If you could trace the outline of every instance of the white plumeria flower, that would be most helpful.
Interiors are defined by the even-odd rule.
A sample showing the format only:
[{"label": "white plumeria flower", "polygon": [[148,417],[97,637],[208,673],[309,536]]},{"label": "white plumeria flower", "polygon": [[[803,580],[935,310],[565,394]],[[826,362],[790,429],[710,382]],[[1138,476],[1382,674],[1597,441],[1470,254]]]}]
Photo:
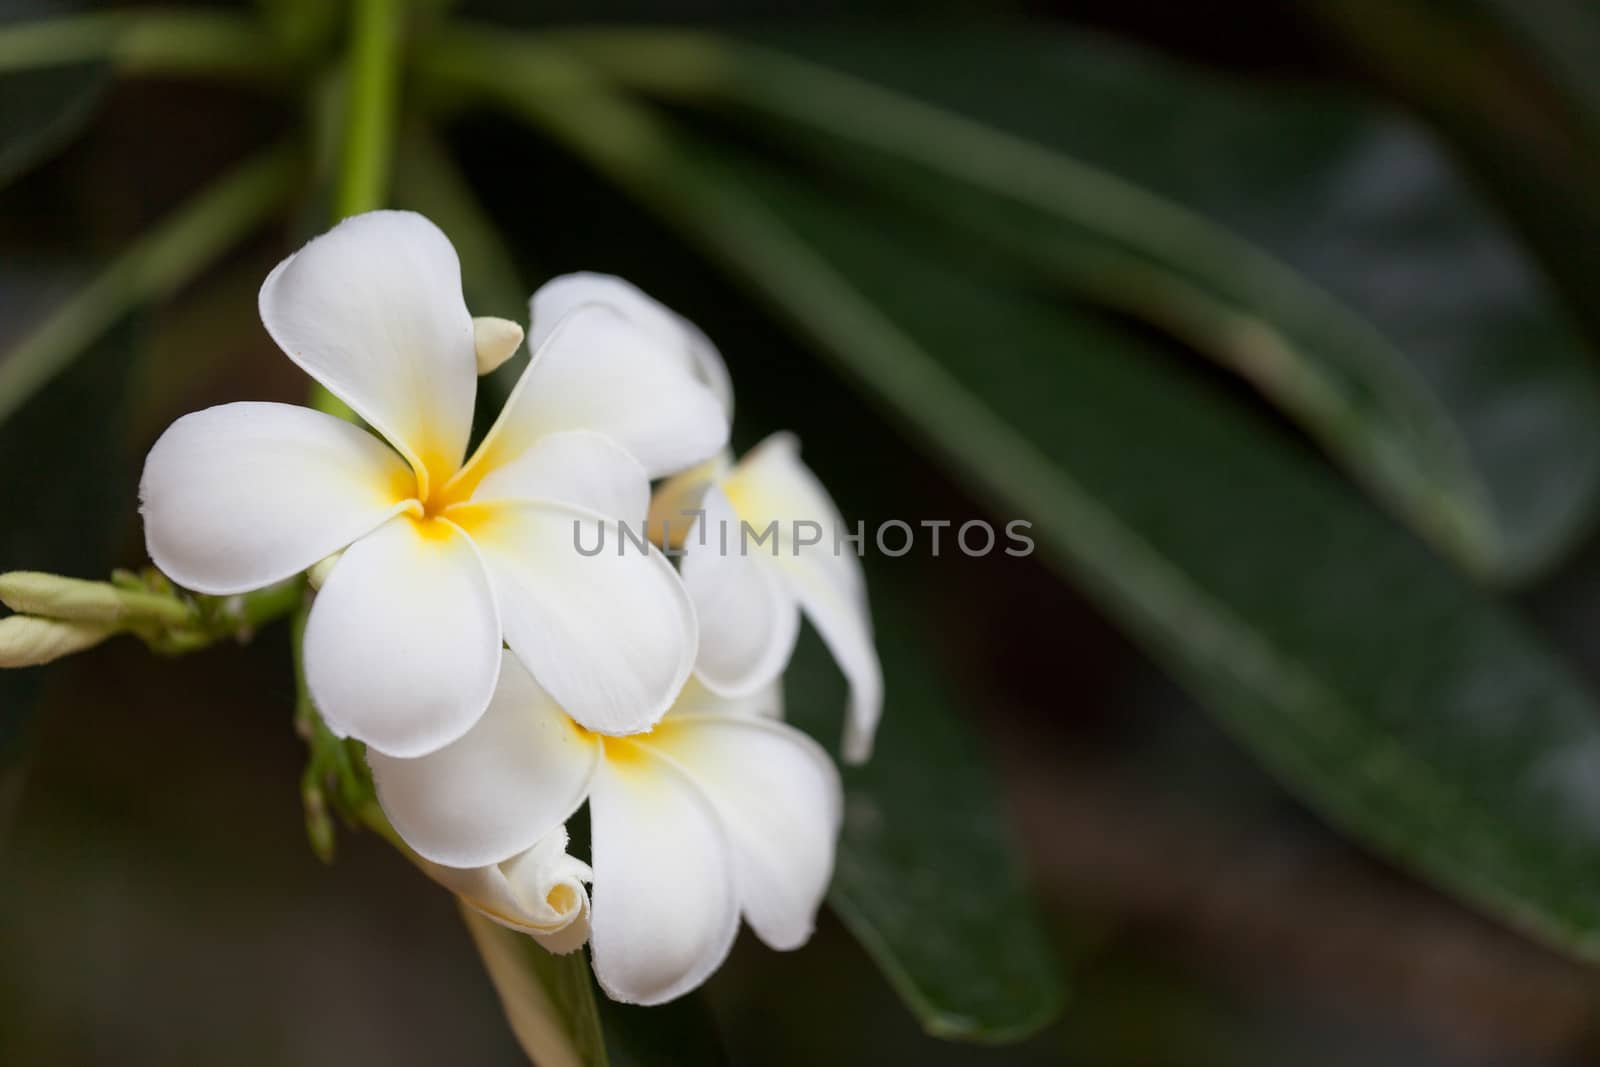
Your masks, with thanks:
[{"label": "white plumeria flower", "polygon": [[712,691],[736,697],[766,688],[786,667],[797,637],[800,611],[804,610],[848,680],[851,694],[843,747],[843,758],[852,763],[869,759],[882,704],[883,676],[873,640],[869,605],[860,561],[838,509],[813,473],[800,461],[798,440],[790,433],[777,433],[765,439],[736,464],[723,455],[668,480],[658,491],[651,507],[650,532],[682,548],[681,574],[696,608],[701,633],[696,675]]},{"label": "white plumeria flower", "polygon": [[720,965],[735,938],[741,913],[764,943],[782,951],[806,942],[831,875],[842,804],[841,780],[827,755],[811,738],[773,717],[771,700],[725,701],[691,681],[667,716],[649,734],[608,738],[583,729],[514,659],[507,658],[491,707],[466,735],[435,753],[415,759],[396,759],[368,751],[379,801],[401,839],[425,859],[456,868],[494,864],[540,840],[587,800],[590,806],[593,889],[590,943],[594,970],[601,987],[614,999],[641,1004],[664,1003],[698,986]]},{"label": "white plumeria flower", "polygon": [[507,928],[532,936],[543,947],[554,954],[566,954],[580,947],[588,938],[590,901],[585,884],[593,880],[590,866],[567,854],[568,837],[565,826],[557,826],[529,849],[501,863],[466,869],[448,867],[417,858],[425,873],[451,891],[477,912]]},{"label": "white plumeria flower", "polygon": [[[823,486],[799,458],[798,441],[790,434],[771,436],[736,466],[723,454],[679,474],[659,490],[650,510],[649,533],[658,538],[664,528],[672,531],[671,546],[688,550],[680,569],[697,609],[701,639],[695,673],[707,687],[724,696],[744,696],[766,690],[786,666],[797,638],[800,608],[809,616],[849,681],[852,696],[842,754],[850,763],[868,759],[882,704],[882,675],[873,640],[864,577],[852,545],[843,543],[844,521]],[[608,275],[570,274],[543,287],[531,304],[534,343],[565,314],[588,302],[614,307],[683,358],[718,397],[731,418],[733,402],[728,373],[715,347],[695,326],[626,282]],[[740,555],[741,520],[759,534],[776,520],[779,535]],[[682,536],[703,508],[706,539]],[[815,533],[816,544],[798,543]],[[729,532],[725,551],[722,530]]]},{"label": "white plumeria flower", "polygon": [[154,562],[180,585],[212,595],[244,592],[296,574],[343,548],[315,601],[305,633],[305,671],[312,695],[331,729],[395,756],[421,755],[463,735],[486,708],[500,671],[502,638],[584,727],[613,735],[646,730],[663,715],[691,668],[696,646],[694,612],[672,567],[659,553],[580,555],[574,544],[577,523],[640,522],[648,506],[648,481],[713,455],[726,441],[727,420],[717,396],[690,371],[683,352],[611,307],[586,303],[551,324],[541,320],[533,359],[484,442],[463,465],[477,387],[474,327],[462,295],[458,258],[445,235],[420,215],[386,210],[350,218],[278,265],[260,290],[260,311],[269,333],[294,362],[352,408],[382,437],[315,410],[268,402],[226,404],[180,418],[152,447],[140,486],[148,549]]}]

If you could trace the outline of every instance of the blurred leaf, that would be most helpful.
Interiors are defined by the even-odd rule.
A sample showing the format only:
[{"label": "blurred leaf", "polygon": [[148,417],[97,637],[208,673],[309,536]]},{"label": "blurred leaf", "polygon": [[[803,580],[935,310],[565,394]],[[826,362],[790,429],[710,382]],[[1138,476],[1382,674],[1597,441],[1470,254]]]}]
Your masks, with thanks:
[{"label": "blurred leaf", "polygon": [[84,62],[61,67],[0,74],[0,188],[68,142],[88,122],[109,77],[109,66],[100,62]]},{"label": "blurred leaf", "polygon": [[[694,100],[730,102],[780,124],[761,133],[803,134],[795,166],[841,171],[878,189],[880,200],[914,203],[960,236],[1002,248],[1088,298],[1157,323],[1249,379],[1420,530],[1475,569],[1497,577],[1521,577],[1569,546],[1592,522],[1600,489],[1600,380],[1574,331],[1489,215],[1419,130],[1335,98],[1289,87],[1249,94],[1213,78],[1094,40],[1034,32],[786,35],[781,42],[830,66],[703,36],[598,33],[574,39],[611,76]],[[869,72],[889,89],[842,71]]]},{"label": "blurred leaf", "polygon": [[[884,666],[886,703],[872,761],[862,767],[845,767],[846,815],[829,902],[932,1035],[995,1042],[1019,1040],[1046,1026],[1060,1011],[1065,995],[1058,962],[1025,886],[995,788],[948,679],[935,665],[942,661],[912,589],[891,583],[888,570],[869,575],[879,652]],[[838,671],[820,640],[808,629],[785,676],[788,717],[815,737],[837,739],[846,696]]]},{"label": "blurred leaf", "polygon": [[818,284],[803,299],[829,313],[813,334],[978,488],[1030,520],[1042,545],[1296,792],[1342,828],[1506,920],[1580,956],[1600,960],[1600,900],[1591,873],[1600,859],[1600,712],[1565,669],[1509,616],[1399,533],[1274,432],[1119,327],[1029,297],[981,286],[982,263],[955,270],[882,219],[869,231],[821,195],[743,166],[723,180],[756,183],[757,194],[840,273],[831,279],[804,266],[762,283],[792,293],[796,275]]},{"label": "blurred leaf", "polygon": [[649,1007],[622,1004],[601,996],[596,998],[610,1060],[617,1067],[674,1067],[679,1064],[693,1064],[697,1067],[721,1067],[729,1062],[716,1024],[702,991],[697,991],[667,1004]]},{"label": "blurred leaf", "polygon": [[4,422],[38,390],[129,311],[143,302],[159,299],[185,283],[268,217],[287,195],[297,172],[297,157],[289,150],[278,148],[249,159],[169,215],[100,270],[86,285],[51,308],[28,332],[0,354],[0,422]]},{"label": "blurred leaf", "polygon": [[1600,8],[1587,0],[1316,0],[1297,9],[1346,52],[1348,61],[1445,131],[1541,254],[1592,336],[1600,339],[1600,308],[1593,299],[1593,279],[1600,271],[1600,199],[1593,194],[1600,181],[1600,81],[1593,76],[1600,59]]},{"label": "blurred leaf", "polygon": [[954,260],[928,241],[925,225],[883,209],[867,220],[791,175],[697,146],[576,71],[561,71],[566,90],[554,94],[549,70],[530,80],[473,77],[485,57],[475,51],[434,63],[433,72],[484,89],[548,131],[666,219],[827,353],[1004,515],[1028,518],[1045,550],[1300,796],[1346,831],[1505,921],[1579,957],[1600,961],[1600,789],[1600,711],[1567,670],[1506,612],[1382,518],[1283,435],[1122,326],[996,283],[1006,276],[979,255]]},{"label": "blurred leaf", "polygon": [[530,1061],[542,1067],[605,1067],[608,1061],[586,955],[582,950],[563,956],[551,955],[528,936],[509,930],[462,904],[461,914],[497,991],[513,1033]]}]

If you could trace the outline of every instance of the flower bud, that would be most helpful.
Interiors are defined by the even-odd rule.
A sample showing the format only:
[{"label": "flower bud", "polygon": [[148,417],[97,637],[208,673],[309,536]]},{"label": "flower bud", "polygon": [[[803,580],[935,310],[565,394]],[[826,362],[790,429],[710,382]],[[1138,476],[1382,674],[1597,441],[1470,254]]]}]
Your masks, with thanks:
[{"label": "flower bud", "polygon": [[0,668],[26,667],[43,664],[92,647],[111,635],[115,629],[91,622],[44,619],[23,615],[13,615],[0,620]]},{"label": "flower bud", "polygon": [[520,325],[510,320],[491,317],[475,317],[473,321],[474,340],[478,374],[487,375],[499,367],[514,354],[524,339],[524,331]]},{"label": "flower bud", "polygon": [[111,583],[81,580],[42,572],[17,571],[0,574],[0,600],[14,611],[49,618],[89,622],[110,623],[132,619],[140,619],[168,623],[180,623],[189,620],[190,608],[172,596],[143,589],[127,589]]},{"label": "flower bud", "polygon": [[54,618],[85,621],[114,622],[124,614],[124,607],[117,588],[110,584],[63,577],[42,572],[17,571],[0,574],[0,600],[14,611]]}]

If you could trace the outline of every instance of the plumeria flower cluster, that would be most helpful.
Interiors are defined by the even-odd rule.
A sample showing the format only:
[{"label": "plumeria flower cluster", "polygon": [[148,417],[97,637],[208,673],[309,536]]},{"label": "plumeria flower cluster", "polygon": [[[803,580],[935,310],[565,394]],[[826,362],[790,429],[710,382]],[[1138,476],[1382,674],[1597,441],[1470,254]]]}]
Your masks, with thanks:
[{"label": "plumeria flower cluster", "polygon": [[[839,514],[787,435],[771,438],[738,463],[726,451],[733,399],[718,351],[693,325],[618,278],[577,273],[551,281],[531,298],[530,362],[490,430],[468,454],[477,378],[521,346],[520,326],[469,315],[450,241],[421,215],[382,211],[347,219],[277,266],[260,290],[260,316],[282,351],[371,429],[307,407],[233,402],[182,417],[151,448],[140,488],[150,558],[177,584],[202,594],[242,594],[308,571],[318,587],[303,634],[304,681],[328,729],[364,744],[381,808],[420,866],[477,911],[562,953],[588,943],[597,980],[617,1000],[660,1004],[696,987],[721,964],[743,918],[770,947],[792,949],[807,940],[831,873],[843,797],[835,766],[814,740],[782,721],[781,681],[804,610],[852,684],[845,756],[868,755],[882,691],[859,560],[835,551]],[[757,554],[741,550],[740,523],[826,529],[816,541],[788,536]],[[569,855],[566,821],[587,802],[591,822],[590,863]],[[579,525],[608,530],[618,551],[580,552]],[[682,568],[655,545],[620,551],[653,525]]]}]

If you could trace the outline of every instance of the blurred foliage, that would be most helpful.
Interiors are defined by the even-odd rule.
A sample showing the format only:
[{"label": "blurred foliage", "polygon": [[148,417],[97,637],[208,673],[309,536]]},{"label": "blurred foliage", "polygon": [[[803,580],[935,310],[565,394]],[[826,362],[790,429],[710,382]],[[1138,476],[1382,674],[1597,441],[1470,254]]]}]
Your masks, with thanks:
[{"label": "blurred foliage", "polygon": [[[556,964],[480,922],[473,929],[514,1027],[562,1019],[581,1063],[650,1063],[675,1050],[700,1062],[917,1062],[1573,1064],[1593,1061],[1592,974],[1493,929],[1343,845],[1280,790],[1398,868],[1585,962],[1600,954],[1600,721],[1590,687],[1553,649],[1592,657],[1594,523],[1600,484],[1600,387],[1595,366],[1600,15],[1575,0],[1319,0],[1288,12],[1238,0],[1234,18],[1176,14],[1155,36],[1240,61],[1234,22],[1270,27],[1248,76],[1226,77],[1035,18],[919,29],[848,24],[722,32],[521,25],[513,5],[420,3],[409,8],[391,200],[434,216],[457,244],[473,309],[514,317],[538,280],[573,268],[622,272],[699,322],[724,346],[740,389],[740,440],[791,424],[851,518],[1029,518],[1046,564],[1002,558],[868,561],[890,698],[875,762],[846,775],[850,801],[831,904],[841,920],[793,957],[739,951],[705,995],[656,1012],[599,1003],[577,956]],[[224,259],[277,217],[290,223],[264,260],[321,226],[328,204],[381,188],[387,134],[366,141],[353,176],[338,101],[391,85],[351,74],[341,5],[276,0],[195,11],[124,9],[35,25],[47,3],[0,10],[0,411],[0,474],[13,508],[0,565],[100,575],[128,526],[127,421],[144,447],[165,413],[211,399],[303,392],[256,335],[246,269]],[[230,668],[283,683],[239,698],[233,735],[273,755],[251,773],[282,790],[271,802],[220,787],[206,765],[240,757],[226,733],[193,742],[191,681],[103,653],[153,718],[148,733],[110,731],[131,758],[113,790],[168,773],[283,848],[254,862],[219,848],[218,894],[286,863],[296,770],[287,735],[295,697],[280,646]],[[44,893],[93,897],[95,869],[71,834],[103,846],[179,824],[76,809],[80,750],[98,751],[114,689],[67,665],[42,751],[43,785],[25,795],[21,875],[0,884],[0,914],[25,914]],[[69,971],[33,966],[45,951],[105,952],[66,908],[31,931],[0,927],[0,1028],[68,1063],[59,1006],[76,992]],[[842,682],[808,636],[788,680],[790,716],[825,741],[835,737]],[[131,313],[171,298],[212,309],[160,350],[171,362],[133,388]],[[385,893],[397,874],[350,849],[299,892]],[[19,753],[40,673],[0,677],[0,740]],[[134,1043],[120,1062],[205,1062],[228,1042],[199,1023],[187,1054],[165,1037]],[[1096,22],[1147,34],[1168,20],[1161,5],[1081,5]],[[1116,625],[1227,731],[1215,733],[1100,621]],[[339,1039],[286,1042],[294,1062],[340,1062]],[[366,945],[356,973],[425,964]],[[157,861],[142,891],[184,882],[183,865]],[[1538,580],[1534,626],[1506,591]],[[928,1042],[930,1035],[1020,1044],[1001,1051]],[[1321,83],[1290,77],[1297,53],[1318,57]],[[195,942],[243,920],[196,915]],[[149,915],[124,944],[171,929]],[[891,1010],[869,959],[910,1012]],[[520,362],[484,383],[501,397]],[[463,957],[431,948],[453,981]],[[348,1033],[372,1020],[346,1002]],[[182,1027],[179,1006],[147,1025]],[[389,1028],[429,1028],[414,1010]],[[133,76],[168,88],[141,99]]]}]

